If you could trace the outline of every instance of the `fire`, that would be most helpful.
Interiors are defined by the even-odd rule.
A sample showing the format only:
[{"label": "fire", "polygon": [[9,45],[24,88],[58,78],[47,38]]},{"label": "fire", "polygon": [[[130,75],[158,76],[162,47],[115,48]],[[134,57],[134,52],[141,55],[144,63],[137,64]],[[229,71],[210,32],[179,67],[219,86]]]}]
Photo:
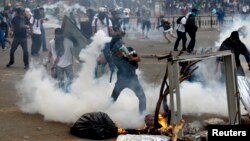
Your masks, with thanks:
[{"label": "fire", "polygon": [[125,129],[122,128],[118,128],[118,134],[125,134],[126,133]]},{"label": "fire", "polygon": [[158,121],[160,125],[161,123],[162,128],[167,128],[167,124],[166,119],[163,115],[159,114],[158,117]]},{"label": "fire", "polygon": [[172,128],[172,126],[167,124],[167,121],[165,116],[161,114],[158,115],[158,123],[163,127],[156,129],[154,127],[154,115],[150,114],[152,115],[147,115],[145,118],[145,123],[146,123],[144,127],[135,129],[126,129],[126,130],[122,128],[118,128],[118,134],[136,133],[138,134],[143,133],[156,133],[156,132],[160,133],[164,133],[168,134],[169,133],[171,128]]}]

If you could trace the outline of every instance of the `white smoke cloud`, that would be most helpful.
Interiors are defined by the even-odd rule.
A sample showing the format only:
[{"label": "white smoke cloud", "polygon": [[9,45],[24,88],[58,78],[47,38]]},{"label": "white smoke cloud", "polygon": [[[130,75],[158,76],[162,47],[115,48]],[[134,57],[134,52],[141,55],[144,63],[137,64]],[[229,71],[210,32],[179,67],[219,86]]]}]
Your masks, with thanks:
[{"label": "white smoke cloud", "polygon": [[242,42],[246,44],[246,45],[250,50],[249,44],[250,46],[249,36],[250,27],[249,22],[249,18],[244,17],[240,16],[234,16],[233,24],[225,25],[225,26],[220,33],[219,40],[215,42],[215,46],[218,47],[219,47],[224,40],[229,37],[232,31],[236,31],[237,30],[241,27],[244,26],[246,27],[246,31],[247,35],[244,39],[240,33],[240,38]]},{"label": "white smoke cloud", "polygon": [[[44,11],[45,9],[46,17],[47,19],[48,17],[48,21],[45,21],[44,26],[47,28],[54,28],[61,27],[61,21],[64,15],[70,16],[69,15],[69,14],[72,10],[75,15],[77,12],[86,13],[86,8],[78,3],[74,3],[73,5],[69,5],[66,3],[62,1],[52,4],[47,4],[43,5]],[[59,9],[59,13],[56,15],[54,15],[57,8]]]},{"label": "white smoke cloud", "polygon": [[86,8],[83,6],[79,5],[79,3],[74,3],[73,5],[69,5],[62,1],[52,4],[46,5],[48,4],[43,5],[43,6],[45,10],[52,10],[58,8],[61,10],[59,11],[63,13],[60,13],[60,14],[64,13],[62,14],[68,14],[72,11],[77,12],[75,11],[79,11],[78,10],[84,13],[86,13]]}]

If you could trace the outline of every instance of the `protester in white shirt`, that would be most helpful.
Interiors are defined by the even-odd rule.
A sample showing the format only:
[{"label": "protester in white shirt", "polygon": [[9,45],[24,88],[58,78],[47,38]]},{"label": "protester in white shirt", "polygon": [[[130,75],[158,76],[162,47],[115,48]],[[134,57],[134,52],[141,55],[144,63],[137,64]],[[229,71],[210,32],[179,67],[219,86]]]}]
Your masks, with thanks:
[{"label": "protester in white shirt", "polygon": [[186,19],[185,15],[183,18],[182,16],[182,20],[181,18],[179,25],[177,22],[178,26],[177,24],[177,31],[176,29],[177,34],[177,38],[174,46],[174,51],[178,51],[178,46],[181,39],[182,41],[182,50],[186,50],[186,43],[187,39],[185,29]]},{"label": "protester in white shirt", "polygon": [[31,31],[32,35],[31,33],[32,38],[31,53],[32,56],[37,56],[39,55],[39,51],[41,47],[42,43],[42,37],[41,26],[43,21],[42,20],[42,19],[39,9],[35,9],[34,12],[33,16],[30,19],[30,23],[32,27]]},{"label": "protester in white shirt", "polygon": [[[53,64],[51,70],[53,77],[57,79],[59,88],[61,88],[66,91],[64,92],[69,92],[70,90],[70,85],[72,84],[73,78],[73,63],[72,65],[73,60],[73,56],[71,50],[72,47],[73,49],[73,42],[67,38],[66,39],[63,35],[63,29],[59,28],[56,28],[55,31],[55,38],[50,41],[50,50],[49,57],[52,57],[53,59]],[[64,83],[64,72],[66,75],[67,79],[67,83]]]}]

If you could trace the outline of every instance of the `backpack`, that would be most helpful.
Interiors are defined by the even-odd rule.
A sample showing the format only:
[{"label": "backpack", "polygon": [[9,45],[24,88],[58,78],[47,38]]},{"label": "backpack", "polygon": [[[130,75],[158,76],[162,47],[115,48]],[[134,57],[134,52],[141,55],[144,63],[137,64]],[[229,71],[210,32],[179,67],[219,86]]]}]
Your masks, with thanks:
[{"label": "backpack", "polygon": [[180,17],[176,20],[177,25],[178,24],[181,24],[181,21],[183,17],[184,17],[186,16],[182,16]]}]

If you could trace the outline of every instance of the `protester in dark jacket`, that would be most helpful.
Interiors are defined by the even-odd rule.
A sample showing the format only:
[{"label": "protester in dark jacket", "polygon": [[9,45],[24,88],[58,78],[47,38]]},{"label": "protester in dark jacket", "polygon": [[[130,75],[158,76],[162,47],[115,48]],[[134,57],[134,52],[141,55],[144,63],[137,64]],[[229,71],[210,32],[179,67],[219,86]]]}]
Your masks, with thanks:
[{"label": "protester in dark jacket", "polygon": [[10,55],[10,60],[6,67],[9,67],[14,64],[14,56],[15,52],[19,45],[21,45],[23,52],[23,60],[25,68],[26,69],[30,68],[29,67],[29,56],[28,52],[27,37],[27,29],[30,28],[31,28],[31,26],[28,20],[28,19],[25,18],[24,14],[24,10],[23,8],[19,8],[16,10],[16,14],[15,16],[12,20],[12,29],[14,38],[11,46]]},{"label": "protester in dark jacket", "polygon": [[[236,66],[237,70],[237,75],[241,76],[245,76],[245,73],[241,64],[240,59],[240,55],[243,55],[245,58],[248,64],[249,70],[250,68],[250,53],[248,49],[246,48],[245,44],[241,42],[239,38],[239,34],[238,31],[233,31],[231,34],[228,38],[224,40],[219,49],[219,51],[227,50],[231,50],[234,55],[235,59]],[[222,73],[224,72],[224,68],[222,66]],[[222,60],[217,60],[220,61]]]},{"label": "protester in dark jacket", "polygon": [[186,16],[187,20],[185,26],[185,30],[188,34],[190,37],[190,41],[187,47],[187,50],[189,53],[193,51],[195,46],[196,38],[196,33],[198,29],[198,28],[195,22],[195,16],[197,16],[198,12],[198,10],[196,9],[192,9],[192,12]]}]

